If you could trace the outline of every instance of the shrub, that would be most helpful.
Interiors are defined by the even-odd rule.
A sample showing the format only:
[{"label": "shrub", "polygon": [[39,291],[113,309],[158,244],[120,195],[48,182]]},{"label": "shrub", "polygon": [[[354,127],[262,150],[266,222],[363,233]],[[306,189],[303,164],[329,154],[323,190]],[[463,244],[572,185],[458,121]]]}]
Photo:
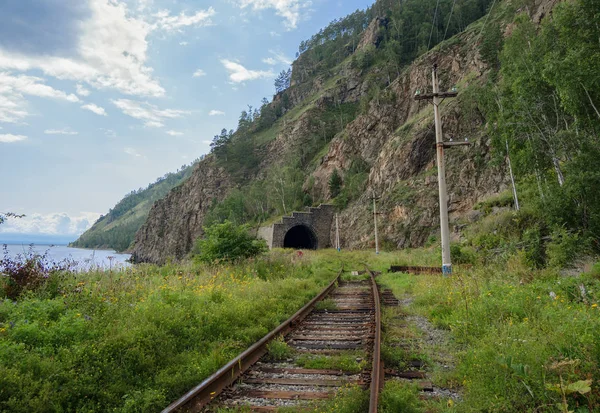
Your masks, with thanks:
[{"label": "shrub", "polygon": [[205,234],[205,238],[197,240],[196,248],[199,252],[196,258],[200,261],[208,263],[213,263],[221,261],[233,261],[240,259],[254,257],[266,252],[267,246],[264,240],[259,240],[252,236],[248,232],[248,226],[244,225],[237,226],[228,220],[221,224],[215,224],[209,227],[204,228]]},{"label": "shrub", "polygon": [[330,194],[331,198],[334,198],[339,195],[342,185],[342,179],[337,169],[336,167],[330,176],[328,184],[329,186]]},{"label": "shrub", "polygon": [[559,268],[565,267],[572,263],[577,257],[577,255],[582,253],[582,248],[578,234],[571,233],[564,228],[561,227],[554,230],[552,234],[552,241],[547,244],[548,266]]},{"label": "shrub", "polygon": [[267,349],[269,357],[272,361],[284,361],[292,357],[294,350],[287,344],[282,336],[280,336],[275,339],[271,340],[267,345]]},{"label": "shrub", "polygon": [[423,404],[418,397],[418,388],[414,385],[406,385],[400,382],[391,380],[386,382],[380,397],[380,406],[383,413],[401,412],[406,413],[417,413],[422,411]]},{"label": "shrub", "polygon": [[31,246],[27,253],[19,254],[15,257],[11,256],[6,245],[4,247],[4,258],[0,259],[0,275],[3,279],[2,287],[5,297],[14,300],[27,291],[34,291],[46,284],[52,275],[61,271],[67,270],[71,267],[71,263],[67,261],[56,264],[48,262],[48,251],[40,255],[34,251]]}]

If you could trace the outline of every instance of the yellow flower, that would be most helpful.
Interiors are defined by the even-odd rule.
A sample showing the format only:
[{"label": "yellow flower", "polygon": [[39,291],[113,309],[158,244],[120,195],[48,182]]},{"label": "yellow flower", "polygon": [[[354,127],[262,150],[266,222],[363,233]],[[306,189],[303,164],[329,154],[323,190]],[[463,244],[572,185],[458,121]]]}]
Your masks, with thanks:
[{"label": "yellow flower", "polygon": [[593,303],[591,307],[594,308],[598,307],[598,305],[599,304],[595,303],[594,304]]}]

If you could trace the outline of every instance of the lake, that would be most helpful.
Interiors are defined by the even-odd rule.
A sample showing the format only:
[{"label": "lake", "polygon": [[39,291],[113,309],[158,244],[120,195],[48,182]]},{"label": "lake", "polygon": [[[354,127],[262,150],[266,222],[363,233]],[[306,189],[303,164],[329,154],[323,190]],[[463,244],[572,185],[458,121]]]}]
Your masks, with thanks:
[{"label": "lake", "polygon": [[[65,260],[76,262],[75,268],[79,271],[85,271],[99,269],[115,269],[128,267],[132,264],[126,261],[130,258],[130,254],[124,254],[109,250],[95,250],[75,248],[59,245],[52,246],[48,245],[32,245],[33,252],[40,255],[47,252],[48,261],[52,263],[59,263]],[[11,244],[7,246],[8,255],[12,257],[23,256],[28,254],[31,246],[23,244],[17,245]],[[0,256],[3,257],[5,253],[3,247]]]}]

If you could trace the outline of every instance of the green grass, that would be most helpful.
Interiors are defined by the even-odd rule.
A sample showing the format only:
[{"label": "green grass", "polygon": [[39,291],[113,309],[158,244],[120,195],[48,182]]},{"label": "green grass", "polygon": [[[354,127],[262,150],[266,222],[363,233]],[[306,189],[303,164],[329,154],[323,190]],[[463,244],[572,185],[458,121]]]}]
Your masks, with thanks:
[{"label": "green grass", "polygon": [[[600,351],[598,330],[600,332],[600,264],[589,272],[575,277],[567,277],[552,269],[533,270],[528,267],[520,254],[516,254],[502,264],[484,265],[479,263],[468,269],[459,269],[450,277],[435,275],[384,274],[378,278],[381,284],[392,289],[397,296],[408,294],[415,300],[409,311],[425,316],[437,327],[448,331],[451,347],[446,350],[455,355],[456,369],[445,376],[433,374],[434,383],[461,390],[464,400],[458,404],[448,400],[436,403],[430,402],[414,411],[449,412],[558,412],[561,395],[554,387],[562,381],[565,387],[591,379],[591,390],[584,394],[573,392],[566,395],[569,410],[576,412],[600,412]],[[428,262],[429,250],[413,250],[415,261],[406,260],[406,264],[423,264]],[[393,361],[402,362],[406,354],[387,354]],[[390,398],[395,399],[394,390],[390,390]],[[407,389],[399,389],[401,395],[406,394]],[[565,367],[557,367],[558,362],[564,362]],[[584,297],[581,285],[586,292]]]},{"label": "green grass", "polygon": [[367,356],[364,352],[358,351],[347,351],[340,354],[330,356],[322,355],[312,355],[308,354],[299,356],[296,361],[296,364],[301,367],[311,369],[325,369],[342,370],[347,372],[358,373],[367,367]]},{"label": "green grass", "polygon": [[267,345],[268,359],[274,361],[283,361],[288,359],[294,355],[294,349],[287,344],[282,336],[280,336],[275,339],[269,342]]},{"label": "green grass", "polygon": [[301,261],[292,253],[279,252],[260,259],[230,266],[210,267],[194,265],[139,266],[120,273],[104,273],[66,274],[54,277],[47,287],[13,302],[6,299],[0,301],[0,410],[15,412],[61,411],[94,412],[159,411],[259,339],[312,298],[335,276],[341,264],[332,256],[307,253]]}]

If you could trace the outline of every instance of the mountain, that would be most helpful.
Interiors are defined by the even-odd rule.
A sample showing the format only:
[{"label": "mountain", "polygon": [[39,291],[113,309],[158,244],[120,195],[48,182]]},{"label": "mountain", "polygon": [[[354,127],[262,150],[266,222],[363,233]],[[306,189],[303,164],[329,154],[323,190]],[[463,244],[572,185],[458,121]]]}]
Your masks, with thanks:
[{"label": "mountain", "polygon": [[[527,207],[518,217],[507,217],[524,245],[581,241],[581,245],[596,245],[600,226],[600,194],[585,188],[600,187],[600,155],[596,139],[600,130],[600,81],[589,74],[600,64],[600,55],[594,22],[600,14],[594,0],[559,3],[555,0],[516,1],[460,0],[404,1],[379,0],[368,9],[334,21],[301,45],[291,71],[281,73],[276,82],[277,93],[271,101],[241,113],[236,131],[224,130],[214,138],[212,152],[197,164],[190,178],[154,203],[148,217],[137,233],[132,251],[134,261],[159,263],[187,256],[205,226],[226,220],[260,226],[294,210],[331,201],[339,211],[341,244],[345,247],[358,248],[373,246],[371,196],[379,197],[380,237],[384,247],[397,248],[425,245],[439,234],[438,193],[432,106],[426,101],[414,99],[415,91],[431,91],[431,68],[437,67],[442,91],[457,87],[458,98],[444,100],[440,106],[445,141],[468,140],[472,145],[447,149],[445,158],[452,240],[460,241],[465,227],[482,215],[480,208],[506,209],[513,205],[507,159],[511,159],[518,190]],[[490,238],[477,238],[476,243],[483,245],[497,242]],[[541,248],[535,262],[542,262],[545,249]]]},{"label": "mountain", "polygon": [[[447,19],[431,24],[437,2],[409,1],[400,2],[379,1],[369,8],[333,22],[301,45],[288,80],[283,72],[279,80],[286,86],[259,109],[243,111],[236,132],[223,130],[213,143],[213,152],[200,163],[191,178],[154,205],[146,221],[137,234],[133,254],[135,260],[162,263],[169,257],[181,258],[191,250],[204,225],[226,219],[257,224],[308,205],[334,201],[339,208],[343,245],[355,247],[368,246],[371,242],[370,196],[374,192],[382,196],[381,207],[384,216],[383,241],[399,246],[420,245],[437,231],[437,186],[434,161],[435,149],[431,106],[413,100],[414,90],[428,88],[432,65],[437,62],[444,89],[483,80],[489,70],[479,56],[477,38],[481,32],[481,22],[468,26],[483,16],[491,1],[484,0],[456,2],[454,10],[458,17],[446,28]],[[489,162],[489,140],[482,132],[482,120],[475,117],[464,123],[464,105],[460,100],[443,104],[445,135],[459,137],[468,136],[474,144],[470,150],[458,149],[448,159],[448,180],[453,217],[467,210],[480,199],[505,188],[507,180],[502,167],[482,171],[480,166]],[[338,195],[330,192],[329,179],[335,169],[342,175],[343,184]],[[450,10],[452,2],[440,1],[441,10]],[[441,42],[447,30],[448,40]],[[400,41],[408,35],[411,41]]]},{"label": "mountain", "polygon": [[106,215],[102,215],[89,230],[85,232],[75,241],[68,246],[83,248],[100,248],[113,249],[117,251],[125,251],[131,246],[136,233],[145,221],[154,202],[164,197],[175,187],[180,185],[192,175],[194,167],[200,160],[196,160],[189,165],[184,165],[176,173],[168,173],[143,189],[134,190],[117,203]]}]

